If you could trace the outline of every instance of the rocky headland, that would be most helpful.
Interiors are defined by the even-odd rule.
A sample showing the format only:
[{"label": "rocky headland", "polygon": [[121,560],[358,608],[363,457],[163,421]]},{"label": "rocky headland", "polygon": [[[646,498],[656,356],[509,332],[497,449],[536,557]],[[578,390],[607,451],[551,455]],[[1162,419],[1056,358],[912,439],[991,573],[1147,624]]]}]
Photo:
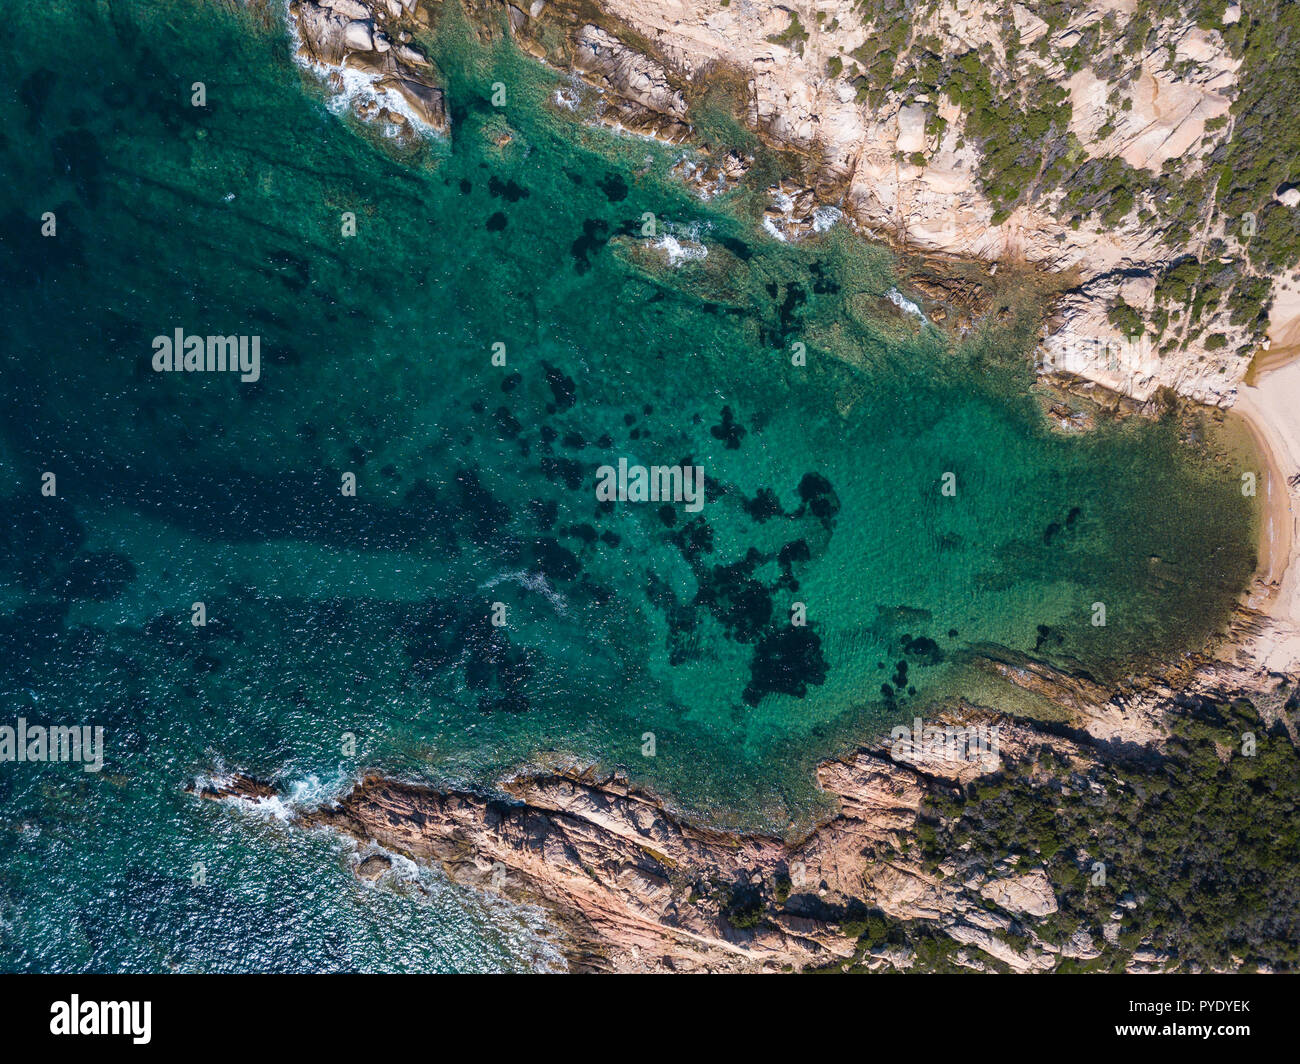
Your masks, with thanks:
[{"label": "rocky headland", "polygon": [[[367,775],[337,802],[293,812],[294,826],[340,831],[366,844],[356,855],[358,876],[374,881],[388,870],[387,852],[439,865],[452,881],[546,908],[553,916],[565,955],[576,971],[768,971],[936,968],[1031,972],[1074,966],[1137,970],[1215,966],[1170,946],[1169,932],[1135,933],[1132,919],[1155,902],[1148,877],[1161,878],[1163,869],[1137,870],[1136,860],[1162,860],[1144,851],[1113,853],[1108,831],[1143,833],[1143,806],[1177,777],[1188,783],[1210,762],[1215,777],[1243,740],[1233,721],[1249,691],[1251,734],[1289,773],[1295,768],[1300,702],[1294,681],[1250,667],[1192,658],[1165,675],[1113,691],[1025,660],[989,657],[986,669],[1064,710],[1049,724],[963,703],[926,717],[925,725],[941,734],[981,727],[997,736],[993,751],[975,759],[953,745],[918,747],[912,731],[822,762],[816,778],[836,810],[797,838],[719,831],[694,823],[661,797],[632,785],[625,770],[567,764],[530,765],[481,790],[447,789]],[[203,798],[256,804],[275,797],[275,787],[244,775],[192,787]],[[1064,845],[1048,822],[1070,823],[1071,802],[1080,811],[1079,838]],[[1237,851],[1233,858],[1248,868],[1256,857]],[[1293,780],[1283,801],[1295,802]]]}]

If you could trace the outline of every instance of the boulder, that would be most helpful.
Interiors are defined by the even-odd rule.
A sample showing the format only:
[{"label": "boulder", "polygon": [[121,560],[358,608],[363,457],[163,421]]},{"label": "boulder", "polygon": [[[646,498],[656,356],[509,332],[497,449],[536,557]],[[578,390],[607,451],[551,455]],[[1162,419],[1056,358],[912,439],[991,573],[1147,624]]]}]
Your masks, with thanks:
[{"label": "boulder", "polygon": [[411,76],[389,75],[377,81],[377,88],[396,91],[411,108],[419,119],[430,127],[444,133],[449,127],[445,106],[445,95],[442,89],[425,83]]},{"label": "boulder", "polygon": [[901,152],[908,154],[924,151],[926,146],[925,130],[926,126],[926,107],[919,103],[912,103],[901,108],[898,117],[899,134],[896,148]]},{"label": "boulder", "polygon": [[297,23],[304,49],[311,58],[318,62],[335,66],[342,61],[347,51],[345,36],[349,21],[326,7],[313,3],[302,3],[298,10]]},{"label": "boulder", "polygon": [[1049,880],[1043,871],[1036,870],[1025,874],[1004,877],[990,881],[982,887],[980,893],[995,904],[1010,912],[1036,917],[1043,917],[1058,911],[1058,904]]},{"label": "boulder", "polygon": [[361,861],[354,870],[357,877],[365,881],[374,882],[385,872],[391,868],[392,863],[390,858],[382,854],[371,854]]},{"label": "boulder", "polygon": [[628,47],[607,31],[590,24],[582,27],[575,40],[574,66],[581,72],[606,84],[616,93],[644,107],[680,120],[686,117],[687,105],[682,94],[673,88],[663,67],[652,59]]},{"label": "boulder", "polygon": [[350,22],[345,26],[343,42],[346,47],[351,50],[360,51],[370,51],[375,50],[373,21],[368,19],[358,19]]}]

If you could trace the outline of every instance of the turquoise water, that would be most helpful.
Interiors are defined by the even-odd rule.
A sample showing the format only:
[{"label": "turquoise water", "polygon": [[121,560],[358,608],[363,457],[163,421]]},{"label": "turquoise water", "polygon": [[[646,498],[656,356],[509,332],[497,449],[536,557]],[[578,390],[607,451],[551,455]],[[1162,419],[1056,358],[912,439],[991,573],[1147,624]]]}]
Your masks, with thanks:
[{"label": "turquoise water", "polygon": [[[458,784],[481,783],[541,751],[617,765],[713,821],[781,829],[815,809],[811,766],[845,740],[968,690],[971,653],[991,643],[1106,679],[1199,644],[1219,627],[1252,568],[1251,513],[1234,470],[1205,461],[1179,442],[1174,423],[1108,425],[1081,439],[1052,434],[1028,391],[1024,329],[988,332],[960,346],[892,309],[893,259],[837,228],[799,247],[772,241],[746,210],[752,188],[706,206],[668,174],[684,151],[589,129],[549,104],[555,81],[528,58],[471,44],[451,16],[433,47],[448,84],[453,136],[401,147],[332,109],[319,84],[294,66],[284,29],[207,3],[84,3],[25,9],[1,44],[0,145],[9,192],[0,223],[4,351],[0,486],[9,530],[0,560],[0,719],[103,725],[107,766],[95,776],[68,765],[0,765],[0,969],[491,969],[555,964],[535,914],[493,904],[412,868],[377,890],[352,879],[347,843],[185,796],[184,784],[226,768],[273,778],[309,805],[367,768]],[[152,372],[152,338],[176,330],[261,337],[261,378]],[[596,468],[631,463],[700,465],[707,476],[704,508],[596,501]],[[708,246],[706,259],[672,268],[639,235],[644,211]],[[494,81],[510,86],[505,110],[488,103]],[[56,213],[57,237],[39,236],[43,212]],[[209,104],[190,107],[191,83],[202,80]],[[57,474],[57,496],[41,496],[43,472]],[[808,626],[789,625],[793,604],[804,603]],[[793,343],[807,345],[808,365],[790,364]],[[357,216],[357,236],[341,235],[343,212]],[[207,625],[190,624],[193,602],[204,602]]]}]

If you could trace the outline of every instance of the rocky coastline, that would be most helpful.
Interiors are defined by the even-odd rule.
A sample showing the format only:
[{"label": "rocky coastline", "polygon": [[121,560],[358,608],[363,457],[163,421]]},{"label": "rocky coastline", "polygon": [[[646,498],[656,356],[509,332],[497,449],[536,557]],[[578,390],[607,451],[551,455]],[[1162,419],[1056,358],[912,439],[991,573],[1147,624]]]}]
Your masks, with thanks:
[{"label": "rocky coastline", "polygon": [[[743,152],[707,142],[694,113],[718,86],[750,129],[785,160],[789,173],[770,189],[763,225],[776,239],[803,239],[839,221],[899,251],[901,282],[934,323],[958,336],[1000,308],[999,285],[1035,286],[1052,299],[1034,358],[1043,382],[1145,412],[1160,410],[1167,392],[1213,407],[1237,409],[1255,435],[1265,467],[1261,557],[1272,560],[1247,600],[1270,615],[1277,630],[1266,659],[1281,672],[1300,667],[1300,598],[1294,554],[1300,547],[1300,452],[1283,444],[1300,384],[1283,370],[1300,347],[1300,268],[1261,272],[1247,253],[1257,215],[1245,222],[1218,213],[1213,193],[1179,223],[1155,200],[1136,205],[1122,217],[1069,214],[1064,191],[1045,187],[1009,208],[997,207],[984,183],[972,109],[907,87],[906,56],[923,54],[957,65],[976,54],[1006,77],[1070,101],[1066,162],[1085,168],[1111,156],[1155,184],[1180,165],[1188,175],[1207,173],[1232,136],[1234,102],[1242,90],[1241,7],[1228,3],[1213,27],[1177,8],[1161,15],[1138,48],[1118,31],[1137,13],[1137,0],[1101,0],[1049,25],[1026,5],[984,0],[957,10],[928,2],[907,16],[864,5],[846,11],[804,0],[774,7],[733,0],[683,0],[667,5],[636,0],[519,0],[292,0],[287,9],[300,61],[349,98],[356,113],[401,135],[450,129],[438,72],[420,47],[454,5],[484,42],[510,37],[518,48],[571,79],[555,100],[578,119],[693,149],[679,174],[701,197],[710,198],[744,180],[754,160]],[[1246,322],[1237,303],[1201,277],[1190,285],[1196,326],[1167,300],[1191,263],[1212,251],[1269,310]],[[893,35],[898,60],[869,74],[861,65],[880,34]],[[1068,405],[1050,412],[1066,431],[1076,431],[1086,419]],[[1300,210],[1300,190],[1279,188],[1275,211]],[[1259,402],[1261,390],[1286,393],[1280,402]]]},{"label": "rocky coastline", "polygon": [[[1066,155],[1071,165],[1112,156],[1154,181],[1177,161],[1189,172],[1203,169],[1231,134],[1230,109],[1239,88],[1241,57],[1228,39],[1242,12],[1227,4],[1219,27],[1207,28],[1188,15],[1162,17],[1139,50],[1120,63],[1116,18],[1136,8],[1136,0],[1098,0],[1052,28],[1025,5],[986,0],[951,11],[941,3],[923,4],[910,17],[865,5],[843,10],[805,0],[775,7],[733,0],[687,0],[667,5],[636,0],[547,0],[517,5],[501,0],[462,0],[475,32],[488,43],[508,34],[520,49],[573,80],[556,101],[590,121],[699,150],[700,161],[683,167],[681,176],[707,197],[735,186],[753,160],[702,135],[694,115],[713,85],[724,86],[750,129],[789,160],[791,172],[772,188],[764,225],[781,239],[799,239],[838,218],[899,249],[995,269],[1023,265],[1061,279],[1061,294],[1042,333],[1042,371],[1077,375],[1144,402],[1164,387],[1209,405],[1231,405],[1259,349],[1288,349],[1297,314],[1293,272],[1262,278],[1273,319],[1249,324],[1235,320],[1227,305],[1200,305],[1195,331],[1186,322],[1169,327],[1156,347],[1150,322],[1164,315],[1166,270],[1213,245],[1225,260],[1240,252],[1246,240],[1216,211],[1212,196],[1196,209],[1195,224],[1173,226],[1154,202],[1109,220],[1090,214],[1066,218],[1060,190],[1047,188],[999,208],[981,181],[982,157],[970,109],[905,86],[905,58],[922,52],[943,63],[978,54],[1011,81],[1032,79],[1071,102]],[[403,122],[403,112],[438,132],[449,128],[435,67],[419,48],[419,37],[436,32],[448,0],[293,0],[288,9],[301,60],[327,74],[337,91],[352,71],[369,74],[375,94],[359,104],[364,116]],[[894,42],[893,82],[881,89],[862,68],[868,43],[910,18],[906,35]],[[1121,306],[1148,326],[1142,338],[1114,312]],[[1128,72],[1103,83],[1094,73],[1118,65]],[[1075,50],[1080,39],[1092,40],[1094,51],[1082,60]],[[1129,107],[1111,106],[1118,91],[1129,96]]]},{"label": "rocky coastline", "polygon": [[[372,847],[362,877],[382,881],[385,851],[439,865],[453,881],[544,907],[552,913],[575,971],[687,971],[902,970],[931,967],[930,944],[958,969],[1033,972],[1111,960],[1130,972],[1193,967],[1146,939],[1119,945],[1139,895],[1119,895],[1111,919],[1062,927],[1054,882],[1033,852],[950,851],[936,858],[924,840],[952,827],[945,802],[1011,779],[1050,802],[1054,789],[1104,796],[1130,788],[1114,766],[1159,762],[1184,723],[1247,700],[1274,741],[1296,746],[1300,635],[1296,519],[1300,453],[1286,419],[1296,406],[1263,397],[1273,386],[1300,399],[1300,381],[1283,358],[1294,329],[1291,273],[1267,278],[1276,314],[1262,324],[1235,322],[1227,306],[1209,308],[1204,328],[1163,353],[1138,343],[1115,308],[1130,308],[1147,328],[1162,311],[1160,288],[1177,264],[1211,246],[1231,256],[1241,243],[1207,201],[1184,240],[1138,209],[1114,223],[1062,221],[1056,196],[1003,209],[975,180],[982,160],[953,102],[884,89],[867,107],[837,57],[861,52],[874,27],[865,15],[806,2],[773,7],[738,0],[469,2],[464,5],[481,37],[510,34],[522,50],[576,79],[565,105],[591,121],[699,149],[702,160],[681,175],[705,196],[741,181],[752,160],[699,142],[692,109],[705,82],[739,81],[753,131],[802,161],[799,172],[772,188],[764,225],[778,239],[802,239],[838,218],[908,254],[918,265],[910,292],[957,328],[990,311],[986,294],[999,268],[1042,274],[1061,291],[1040,337],[1039,364],[1044,377],[1104,389],[1141,409],[1167,389],[1198,403],[1238,409],[1254,428],[1266,461],[1261,572],[1221,646],[1114,690],[1027,661],[988,659],[987,671],[1058,706],[1060,721],[1016,719],[981,705],[950,706],[926,725],[999,728],[995,762],[897,757],[885,739],[820,764],[817,781],[839,810],[798,839],[719,832],[695,824],[616,769],[599,766],[525,767],[479,792],[367,776],[335,804],[294,812],[296,826],[342,832]],[[1076,107],[1069,132],[1084,157],[1113,154],[1139,170],[1202,165],[1228,137],[1241,59],[1223,40],[1242,13],[1227,4],[1219,28],[1170,17],[1154,26],[1155,45],[1141,55],[1131,111],[1104,120]],[[418,47],[441,7],[426,0],[296,0],[288,7],[302,62],[342,90],[364,78],[356,112],[405,134],[418,127],[445,133],[450,123],[435,68]],[[1065,26],[1049,26],[1025,5],[982,3],[936,14],[925,32],[950,50],[988,48],[1011,70],[1018,61],[1080,100],[1108,98],[1102,80],[1059,59],[1069,41],[1131,4],[1102,0]],[[256,803],[275,797],[275,786],[242,776],[197,789],[201,798]],[[1009,17],[1020,46],[1046,41],[1037,58],[1011,59],[1000,27]],[[862,928],[876,919],[921,930],[921,938],[873,935]],[[1245,384],[1271,343],[1279,356]]]},{"label": "rocky coastline", "polygon": [[[1253,666],[1192,658],[1160,676],[1114,691],[1025,660],[989,659],[988,671],[1063,708],[1065,718],[1048,723],[965,703],[928,717],[924,724],[948,735],[955,729],[997,729],[993,755],[974,759],[953,748],[918,748],[915,738],[885,738],[820,764],[816,780],[837,809],[799,838],[719,831],[691,822],[665,799],[636,786],[620,766],[526,765],[483,790],[449,789],[367,775],[337,802],[292,812],[292,827],[337,831],[360,841],[355,872],[367,881],[382,879],[391,853],[441,867],[451,881],[549,910],[573,971],[696,971],[905,970],[924,963],[909,940],[863,942],[863,924],[873,919],[918,930],[927,942],[939,940],[958,969],[1031,972],[1099,961],[1118,929],[1107,924],[1061,928],[1053,881],[1034,854],[926,846],[946,821],[944,803],[1014,778],[1051,805],[1062,782],[1077,793],[1099,795],[1132,790],[1115,766],[1159,763],[1180,722],[1249,694],[1271,741],[1295,746],[1300,704],[1289,681]],[[257,805],[277,797],[274,785],[242,775],[189,788],[201,798]],[[1140,943],[1122,955],[1127,970],[1151,970],[1156,950]],[[1260,622],[1243,612],[1236,622],[1241,638]],[[1178,967],[1176,958],[1166,957],[1156,967]]]}]

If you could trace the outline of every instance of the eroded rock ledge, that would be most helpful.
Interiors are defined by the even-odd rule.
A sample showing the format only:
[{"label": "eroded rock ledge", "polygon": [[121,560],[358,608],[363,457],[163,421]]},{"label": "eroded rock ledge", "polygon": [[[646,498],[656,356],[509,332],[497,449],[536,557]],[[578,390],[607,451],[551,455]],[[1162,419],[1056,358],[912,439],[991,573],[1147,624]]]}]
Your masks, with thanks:
[{"label": "eroded rock ledge", "polygon": [[[728,834],[693,826],[617,774],[525,773],[500,782],[501,797],[468,791],[444,791],[368,776],[337,804],[301,815],[300,825],[332,828],[415,859],[439,864],[454,881],[550,908],[564,934],[566,954],[575,970],[650,971],[788,970],[827,965],[853,957],[856,942],[842,927],[867,899],[894,919],[940,921],[955,940],[976,945],[1018,971],[1052,967],[1051,956],[1016,950],[996,937],[1020,915],[1045,916],[1057,910],[1053,892],[1042,870],[1008,864],[944,880],[907,859],[903,843],[915,830],[927,791],[923,774],[878,752],[863,750],[845,760],[828,761],[819,768],[819,782],[841,802],[841,813],[793,846],[773,836]],[[263,800],[269,785],[243,778],[199,791],[202,797]],[[1012,742],[1028,748],[1046,740],[1018,728]],[[993,898],[1006,915],[990,916],[980,898]],[[1053,740],[1055,749],[1075,749],[1067,740]]]}]

